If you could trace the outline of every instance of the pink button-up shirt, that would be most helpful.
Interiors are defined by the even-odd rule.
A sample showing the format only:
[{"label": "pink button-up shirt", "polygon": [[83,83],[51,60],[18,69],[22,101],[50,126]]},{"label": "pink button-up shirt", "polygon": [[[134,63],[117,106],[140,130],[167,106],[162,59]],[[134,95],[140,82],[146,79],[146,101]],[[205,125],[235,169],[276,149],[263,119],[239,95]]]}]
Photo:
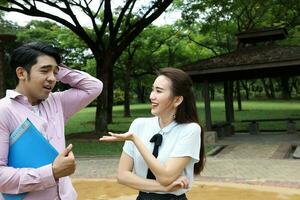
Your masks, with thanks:
[{"label": "pink button-up shirt", "polygon": [[62,152],[65,148],[64,126],[66,121],[75,113],[86,106],[100,94],[102,90],[102,82],[86,73],[61,67],[56,77],[60,81],[70,85],[72,88],[62,92],[57,92],[51,93],[47,99],[41,102],[38,106],[40,114],[36,114],[32,105],[28,102],[27,97],[20,94],[13,90],[7,90],[6,97],[0,99],[0,200],[3,200],[1,193],[7,193],[14,194],[28,192],[24,200],[54,200],[58,199],[67,200],[77,199],[77,195],[73,187],[69,177],[60,178],[58,182],[54,180],[51,164],[36,169],[32,168],[13,168],[7,166],[9,146],[9,136],[16,128],[20,124],[28,117],[49,142],[55,147],[58,152]]}]

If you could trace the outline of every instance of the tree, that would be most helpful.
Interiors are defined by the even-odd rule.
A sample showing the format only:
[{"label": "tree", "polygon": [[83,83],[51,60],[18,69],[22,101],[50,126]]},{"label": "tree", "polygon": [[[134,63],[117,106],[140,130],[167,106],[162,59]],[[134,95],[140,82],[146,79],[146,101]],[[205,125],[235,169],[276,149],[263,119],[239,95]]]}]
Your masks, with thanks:
[{"label": "tree", "polygon": [[91,53],[84,53],[89,51],[88,50],[87,46],[73,32],[66,28],[48,20],[43,21],[39,21],[33,20],[23,27],[18,29],[17,36],[17,40],[22,43],[33,42],[40,41],[38,42],[50,43],[59,49],[60,49],[63,58],[63,62],[68,65],[72,65],[73,68],[80,69],[86,64],[86,60],[91,57]]},{"label": "tree", "polygon": [[0,12],[0,31],[1,35],[0,42],[0,98],[1,98],[5,96],[5,91],[7,87],[7,82],[13,83],[12,79],[8,79],[8,75],[13,71],[8,68],[6,52],[13,48],[15,44],[11,41],[15,40],[15,36],[14,34],[17,27],[13,24],[3,19],[3,14],[4,13]]},{"label": "tree", "polygon": [[[147,27],[124,52],[118,61],[118,71],[122,71],[123,73],[113,73],[119,75],[119,81],[120,79],[119,87],[124,88],[124,116],[130,116],[130,95],[130,88],[134,87],[130,85],[136,86],[136,92],[138,97],[144,97],[144,90],[140,87],[142,82],[146,85],[151,85],[150,78],[147,79],[146,76],[153,77],[155,71],[162,67],[171,66],[175,67],[181,65],[187,61],[192,61],[192,59],[197,52],[192,50],[190,46],[191,43],[182,32],[187,31],[182,27],[175,25],[153,26]],[[142,102],[144,98],[139,98]],[[126,75],[124,76],[124,70]]]},{"label": "tree", "polygon": [[[122,1],[122,5],[112,10],[112,5],[110,0],[92,1],[94,0],[65,0],[61,1],[55,0],[8,0],[6,1],[0,0],[0,10],[11,12],[18,12],[26,15],[44,17],[55,21],[65,26],[71,30],[82,39],[92,52],[96,61],[96,76],[103,81],[104,86],[102,94],[97,99],[96,121],[95,126],[96,132],[102,135],[107,129],[107,123],[112,121],[113,87],[113,66],[121,54],[142,31],[163,13],[172,2],[172,0],[162,0],[142,1],[132,0]],[[89,18],[92,25],[92,30],[83,27],[73,10],[78,9]],[[52,12],[42,10],[42,5],[46,5],[58,11]],[[69,17],[68,19],[62,18],[62,15]],[[91,7],[96,8],[94,11]]]},{"label": "tree", "polygon": [[[247,0],[237,0],[233,1],[221,0],[189,0],[185,1],[176,1],[176,5],[184,8],[182,14],[183,18],[187,24],[195,24],[191,27],[198,27],[190,30],[190,39],[200,46],[211,50],[214,56],[235,50],[239,45],[236,40],[235,34],[240,32],[247,31],[254,29],[259,29],[267,27],[285,27],[289,32],[289,39],[298,32],[296,27],[300,25],[300,0],[266,0],[262,1],[256,0],[251,1]],[[281,82],[282,88],[282,96],[288,98],[291,94],[288,85],[289,81],[288,78],[282,78]],[[249,90],[247,81],[242,81],[241,83],[246,92],[246,98],[249,99]],[[274,96],[274,88],[270,87],[270,93],[266,93],[271,97]],[[289,40],[291,44],[296,44],[300,39],[295,39]],[[199,38],[199,35],[209,38],[208,40]],[[266,86],[269,84],[265,84],[262,86]]]},{"label": "tree", "polygon": [[[138,87],[140,84],[136,82],[140,82],[142,77],[149,74],[154,74],[154,71],[159,68],[157,60],[153,56],[154,53],[159,50],[159,49],[165,41],[166,38],[163,35],[162,37],[163,27],[149,26],[139,35],[123,53],[119,60],[118,59],[119,73],[120,79],[123,85],[124,95],[124,117],[130,117],[130,94],[131,82],[135,82]],[[159,39],[156,35],[160,35]],[[138,96],[142,96],[139,93]],[[125,71],[125,76],[123,75]],[[122,74],[120,73],[122,70]]]}]

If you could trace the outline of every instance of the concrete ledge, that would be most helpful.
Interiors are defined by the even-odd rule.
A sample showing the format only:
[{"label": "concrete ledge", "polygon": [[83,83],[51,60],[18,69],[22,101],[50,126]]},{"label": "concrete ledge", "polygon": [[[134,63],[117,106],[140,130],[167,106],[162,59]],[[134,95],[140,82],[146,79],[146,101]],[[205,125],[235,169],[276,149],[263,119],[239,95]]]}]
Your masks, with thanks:
[{"label": "concrete ledge", "polygon": [[273,154],[271,157],[273,159],[283,159],[288,157],[292,148],[292,145],[290,144],[284,143],[286,144],[280,144],[280,145],[277,149]]},{"label": "concrete ledge", "polygon": [[249,130],[249,132],[252,136],[253,135],[259,134],[259,124],[255,121],[251,122],[250,122],[248,126]]},{"label": "concrete ledge", "polygon": [[288,134],[292,134],[297,133],[296,122],[291,120],[287,121],[287,132]]},{"label": "concrete ledge", "polygon": [[293,154],[293,158],[298,159],[300,159],[300,145],[297,145],[297,146]]},{"label": "concrete ledge", "polygon": [[218,145],[214,146],[214,148],[210,150],[210,151],[205,154],[208,156],[215,156],[216,155],[223,150],[226,146],[222,145]]},{"label": "concrete ledge", "polygon": [[204,144],[207,145],[212,145],[216,143],[217,141],[217,132],[215,131],[205,131],[204,134]]}]

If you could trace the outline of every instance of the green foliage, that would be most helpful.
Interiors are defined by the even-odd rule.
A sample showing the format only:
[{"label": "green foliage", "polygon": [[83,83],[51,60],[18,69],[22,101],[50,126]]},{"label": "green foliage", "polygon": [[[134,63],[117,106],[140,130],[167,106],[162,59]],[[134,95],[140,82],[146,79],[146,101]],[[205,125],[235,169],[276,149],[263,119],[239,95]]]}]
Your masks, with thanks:
[{"label": "green foliage", "polygon": [[285,45],[299,45],[300,43],[300,25],[298,25],[292,28],[288,31],[288,35],[287,39],[281,41],[278,43]]},{"label": "green foliage", "polygon": [[119,105],[124,103],[124,91],[122,89],[118,88],[114,89],[114,105]]},{"label": "green foliage", "polygon": [[44,21],[39,21],[33,20],[24,27],[18,31],[17,36],[19,42],[25,43],[35,41],[47,43],[51,44],[57,47],[61,50],[62,55],[64,59],[64,63],[72,66],[75,68],[80,69],[84,65],[86,61],[86,57],[90,57],[90,53],[88,53],[86,45],[72,32],[68,29],[58,25],[58,24],[46,20]]},{"label": "green foliage", "polygon": [[86,72],[95,77],[96,77],[96,62],[94,58],[86,60],[86,64],[83,66],[82,66],[81,70],[85,71]]},{"label": "green foliage", "polygon": [[225,23],[229,21],[234,22],[237,26],[237,31],[242,31],[266,26],[278,26],[293,22],[297,18],[299,17],[299,12],[300,8],[299,1],[295,0],[290,1],[286,0],[272,0],[258,1],[238,0],[234,1],[218,0],[193,0],[191,1],[187,1],[185,5],[183,15],[186,20],[195,20],[200,21],[205,24],[209,24],[213,26],[221,22]]},{"label": "green foliage", "polygon": [[5,20],[3,17],[3,12],[0,12],[0,33],[3,34],[15,34],[18,27],[17,26],[17,25]]},{"label": "green foliage", "polygon": [[286,0],[272,0],[258,1],[238,0],[234,1],[218,0],[191,0],[184,3],[182,15],[187,25],[194,24],[199,24],[195,30],[192,25],[189,30],[193,37],[197,37],[198,34],[202,34],[207,37],[204,41],[200,41],[203,45],[214,49],[219,54],[234,50],[236,47],[236,39],[235,34],[244,31],[268,27],[285,27],[289,30],[300,24],[300,20],[299,16],[300,5],[299,1],[295,0],[290,1]]},{"label": "green foliage", "polygon": [[0,6],[7,6],[8,5],[8,1],[6,0],[0,0]]}]

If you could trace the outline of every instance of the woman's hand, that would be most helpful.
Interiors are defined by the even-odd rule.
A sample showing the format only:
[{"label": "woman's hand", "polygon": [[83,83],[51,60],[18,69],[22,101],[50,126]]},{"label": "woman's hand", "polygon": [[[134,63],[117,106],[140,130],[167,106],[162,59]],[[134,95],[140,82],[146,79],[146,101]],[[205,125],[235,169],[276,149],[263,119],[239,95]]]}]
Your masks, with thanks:
[{"label": "woman's hand", "polygon": [[166,192],[171,192],[175,191],[179,189],[188,189],[189,185],[189,182],[187,177],[185,176],[180,176],[180,177],[176,179],[176,180],[166,187]]},{"label": "woman's hand", "polygon": [[122,141],[131,140],[132,141],[134,137],[134,134],[129,132],[117,134],[117,133],[108,132],[108,134],[111,136],[104,136],[101,138],[99,138],[99,141],[112,142],[118,141]]}]

